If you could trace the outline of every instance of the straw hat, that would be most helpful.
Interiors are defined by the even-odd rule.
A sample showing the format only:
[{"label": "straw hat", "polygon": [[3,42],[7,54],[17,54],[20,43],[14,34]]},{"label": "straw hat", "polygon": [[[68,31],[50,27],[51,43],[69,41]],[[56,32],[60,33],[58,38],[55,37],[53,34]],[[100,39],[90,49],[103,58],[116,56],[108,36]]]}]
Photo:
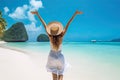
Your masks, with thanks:
[{"label": "straw hat", "polygon": [[59,35],[63,30],[63,25],[59,22],[50,22],[47,26],[47,32],[52,35]]}]

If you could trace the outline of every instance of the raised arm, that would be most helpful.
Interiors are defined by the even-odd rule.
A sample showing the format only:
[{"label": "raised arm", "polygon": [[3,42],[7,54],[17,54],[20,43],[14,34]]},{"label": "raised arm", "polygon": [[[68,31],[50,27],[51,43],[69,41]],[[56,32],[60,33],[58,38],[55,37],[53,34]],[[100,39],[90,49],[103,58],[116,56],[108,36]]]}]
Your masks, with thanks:
[{"label": "raised arm", "polygon": [[42,23],[47,33],[48,34],[47,30],[46,30],[47,26],[45,22],[39,14],[38,11],[31,11],[32,14],[36,14]]},{"label": "raised arm", "polygon": [[63,31],[63,34],[65,34],[68,28],[68,27],[74,18],[77,14],[82,14],[82,12],[76,11],[70,19],[65,27]]}]

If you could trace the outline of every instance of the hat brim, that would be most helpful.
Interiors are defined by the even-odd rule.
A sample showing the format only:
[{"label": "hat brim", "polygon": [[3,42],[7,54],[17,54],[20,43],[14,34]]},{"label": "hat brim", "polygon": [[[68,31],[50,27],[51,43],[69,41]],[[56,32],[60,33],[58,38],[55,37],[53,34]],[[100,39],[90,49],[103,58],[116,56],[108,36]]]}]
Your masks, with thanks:
[{"label": "hat brim", "polygon": [[55,35],[59,35],[63,30],[63,25],[59,22],[50,22],[47,26],[46,30],[47,30],[48,33],[52,35],[50,31],[52,29],[50,28],[54,26],[59,27],[58,33]]}]

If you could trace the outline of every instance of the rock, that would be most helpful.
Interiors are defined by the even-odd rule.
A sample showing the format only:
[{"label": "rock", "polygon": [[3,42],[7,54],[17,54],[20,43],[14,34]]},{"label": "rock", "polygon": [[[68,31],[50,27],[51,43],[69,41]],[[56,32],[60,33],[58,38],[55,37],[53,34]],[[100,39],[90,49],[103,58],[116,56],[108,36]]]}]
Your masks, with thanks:
[{"label": "rock", "polygon": [[7,42],[24,42],[28,40],[28,36],[24,25],[22,22],[18,22],[18,23],[12,25],[12,27],[11,27],[6,31],[5,32],[3,36],[3,40]]},{"label": "rock", "polygon": [[40,42],[48,42],[49,40],[48,36],[45,34],[41,34],[37,37],[37,41]]}]

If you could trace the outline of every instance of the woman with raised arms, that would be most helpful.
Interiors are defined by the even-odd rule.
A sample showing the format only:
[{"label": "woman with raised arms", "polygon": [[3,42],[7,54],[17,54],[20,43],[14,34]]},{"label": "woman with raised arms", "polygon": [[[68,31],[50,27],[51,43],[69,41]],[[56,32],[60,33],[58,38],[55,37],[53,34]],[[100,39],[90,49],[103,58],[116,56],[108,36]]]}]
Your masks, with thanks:
[{"label": "woman with raised arms", "polygon": [[63,74],[65,66],[65,60],[63,55],[61,51],[61,46],[63,38],[68,28],[68,27],[74,18],[77,14],[82,14],[82,12],[76,11],[70,19],[64,29],[63,30],[63,25],[59,22],[56,21],[52,22],[48,23],[50,24],[46,24],[44,20],[42,18],[38,12],[39,11],[31,11],[32,14],[36,14],[42,23],[46,31],[50,41],[51,47],[50,53],[49,53],[47,65],[46,64],[47,71],[51,72],[53,77],[53,80],[63,80]]}]

